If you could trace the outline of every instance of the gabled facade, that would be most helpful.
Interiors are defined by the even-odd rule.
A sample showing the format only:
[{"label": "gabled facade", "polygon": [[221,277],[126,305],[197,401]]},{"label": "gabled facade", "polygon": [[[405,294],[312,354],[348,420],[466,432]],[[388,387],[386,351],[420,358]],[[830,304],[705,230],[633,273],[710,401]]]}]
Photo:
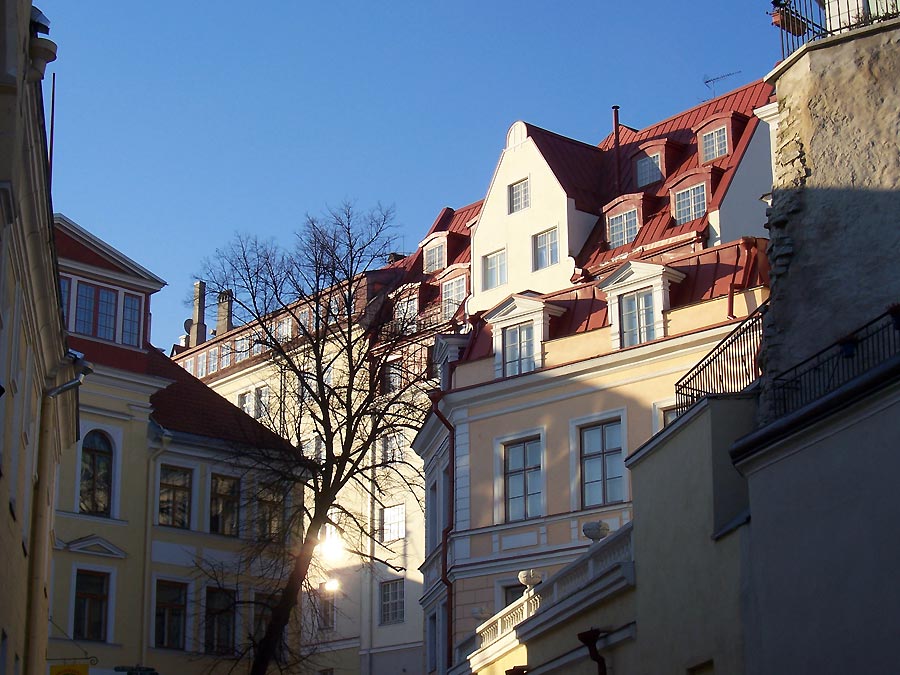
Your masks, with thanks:
[{"label": "gabled facade", "polygon": [[[630,477],[623,459],[674,417],[673,385],[683,373],[767,297],[768,274],[763,233],[765,206],[759,199],[771,186],[767,129],[752,116],[753,109],[768,102],[772,89],[759,81],[641,131],[621,126],[596,148],[520,123],[513,124],[481,214],[472,229],[473,292],[467,303],[473,325],[470,335],[440,337],[436,352],[444,378],[432,412],[412,445],[425,461],[427,501],[426,513],[425,608],[427,672],[468,672],[468,657],[484,638],[480,624],[522,596],[523,590],[575,560],[590,544],[585,533],[600,521],[613,532],[632,521]],[[497,275],[492,252],[504,250],[516,264]],[[555,240],[539,237],[549,226],[557,227]],[[547,253],[546,241],[556,241],[556,253]]]},{"label": "gabled facade", "polygon": [[[281,439],[177,366],[149,343],[150,298],[165,282],[62,215],[54,221],[63,313],[70,341],[93,363],[94,372],[79,392],[79,443],[61,461],[56,482],[55,541],[50,594],[52,622],[47,650],[50,660],[91,663],[90,672],[111,672],[114,666],[139,663],[169,673],[226,671],[248,651],[248,635],[257,634],[256,620],[267,611],[270,591],[263,574],[239,566],[243,543],[256,537],[258,515],[249,498],[256,488],[254,479],[231,461],[243,447],[282,449]],[[220,575],[214,577],[201,573],[214,563]]]}]

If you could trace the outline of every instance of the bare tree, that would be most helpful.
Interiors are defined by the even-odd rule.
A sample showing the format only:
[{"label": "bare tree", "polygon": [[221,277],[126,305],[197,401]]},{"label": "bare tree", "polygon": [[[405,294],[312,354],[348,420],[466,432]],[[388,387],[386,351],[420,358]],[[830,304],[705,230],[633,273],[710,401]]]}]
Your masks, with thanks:
[{"label": "bare tree", "polygon": [[[359,555],[400,570],[390,559],[390,552],[377,544],[375,519],[343,506],[338,498],[345,490],[360,490],[378,505],[385,491],[397,488],[423,495],[423,480],[419,468],[389,450],[391,436],[418,429],[427,406],[424,394],[429,385],[427,349],[415,303],[399,303],[396,295],[406,270],[402,264],[385,264],[393,250],[392,210],[380,208],[360,213],[349,203],[320,217],[308,216],[289,248],[253,235],[239,236],[204,264],[203,276],[210,294],[232,293],[236,321],[241,324],[235,344],[241,358],[259,368],[271,388],[268,403],[268,423],[293,444],[293,451],[243,451],[233,461],[258,479],[257,505],[272,500],[274,495],[302,494],[302,498],[289,499],[285,527],[291,539],[280,557],[290,562],[269,612],[265,633],[254,644],[251,674],[262,675],[272,663],[291,618],[304,621],[295,610],[311,568],[320,534],[327,526],[341,530]],[[253,555],[260,560],[273,559],[284,540],[261,524]],[[311,476],[307,460],[315,461]]]}]

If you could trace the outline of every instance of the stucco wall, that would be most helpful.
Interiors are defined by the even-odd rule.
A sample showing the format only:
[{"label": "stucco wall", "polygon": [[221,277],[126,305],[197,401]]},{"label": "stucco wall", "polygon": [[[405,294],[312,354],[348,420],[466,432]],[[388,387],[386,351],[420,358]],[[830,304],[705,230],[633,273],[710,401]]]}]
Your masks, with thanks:
[{"label": "stucco wall", "polygon": [[773,74],[779,103],[779,124],[775,159],[773,204],[769,215],[772,307],[766,317],[765,362],[769,374],[783,371],[883,312],[889,304],[899,299],[896,266],[900,242],[900,154],[897,150],[900,128],[900,22],[893,21],[812,44]]}]

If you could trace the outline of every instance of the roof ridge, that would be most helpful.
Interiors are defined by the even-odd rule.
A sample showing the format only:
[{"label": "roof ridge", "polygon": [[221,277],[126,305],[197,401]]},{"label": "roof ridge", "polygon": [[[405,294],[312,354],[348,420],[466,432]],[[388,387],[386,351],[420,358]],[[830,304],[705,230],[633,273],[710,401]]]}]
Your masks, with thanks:
[{"label": "roof ridge", "polygon": [[534,129],[562,140],[585,147],[585,148],[597,151],[601,153],[603,152],[599,146],[575,139],[527,122],[523,122],[529,130]]}]

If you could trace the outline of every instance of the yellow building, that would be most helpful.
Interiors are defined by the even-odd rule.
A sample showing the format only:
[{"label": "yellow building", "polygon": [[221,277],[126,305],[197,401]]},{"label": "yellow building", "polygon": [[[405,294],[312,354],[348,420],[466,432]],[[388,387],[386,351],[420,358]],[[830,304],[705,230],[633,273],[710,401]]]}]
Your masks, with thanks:
[{"label": "yellow building", "polygon": [[271,602],[269,578],[262,569],[245,564],[242,552],[248,541],[256,541],[265,522],[268,532],[285,532],[284,516],[260,501],[257,483],[234,459],[246,448],[285,449],[283,440],[178,367],[149,343],[150,299],[165,282],[64,216],[57,215],[55,237],[59,260],[59,282],[70,343],[90,358],[95,371],[80,390],[79,413],[80,441],[62,460],[58,473],[49,656],[54,663],[88,663],[91,673],[112,673],[115,666],[143,664],[164,675],[232,669],[237,659],[247,657]]},{"label": "yellow building", "polygon": [[615,123],[614,132],[596,148],[518,121],[512,126],[479,217],[470,224],[473,282],[467,308],[474,320],[471,335],[439,336],[436,357],[445,374],[433,411],[413,444],[425,462],[430,511],[427,515],[425,586],[427,672],[466,672],[484,665],[485,651],[497,658],[495,619],[508,607],[498,630],[504,635],[530,612],[522,592],[573,563],[588,549],[588,532],[602,526],[615,532],[635,519],[631,478],[623,459],[675,417],[674,383],[768,296],[764,231],[765,205],[758,199],[771,185],[768,130],[752,113],[768,101],[772,88],[758,81],[645,129],[635,130]]},{"label": "yellow building", "polygon": [[56,280],[56,264],[52,241],[52,213],[41,83],[46,63],[55,59],[56,45],[45,37],[49,23],[28,1],[3,2],[2,49],[0,53],[0,505],[0,567],[3,571],[0,593],[0,673],[45,673],[50,557],[52,538],[55,469],[61,455],[69,454],[76,438],[76,391],[85,364],[78,354],[66,351]]}]

